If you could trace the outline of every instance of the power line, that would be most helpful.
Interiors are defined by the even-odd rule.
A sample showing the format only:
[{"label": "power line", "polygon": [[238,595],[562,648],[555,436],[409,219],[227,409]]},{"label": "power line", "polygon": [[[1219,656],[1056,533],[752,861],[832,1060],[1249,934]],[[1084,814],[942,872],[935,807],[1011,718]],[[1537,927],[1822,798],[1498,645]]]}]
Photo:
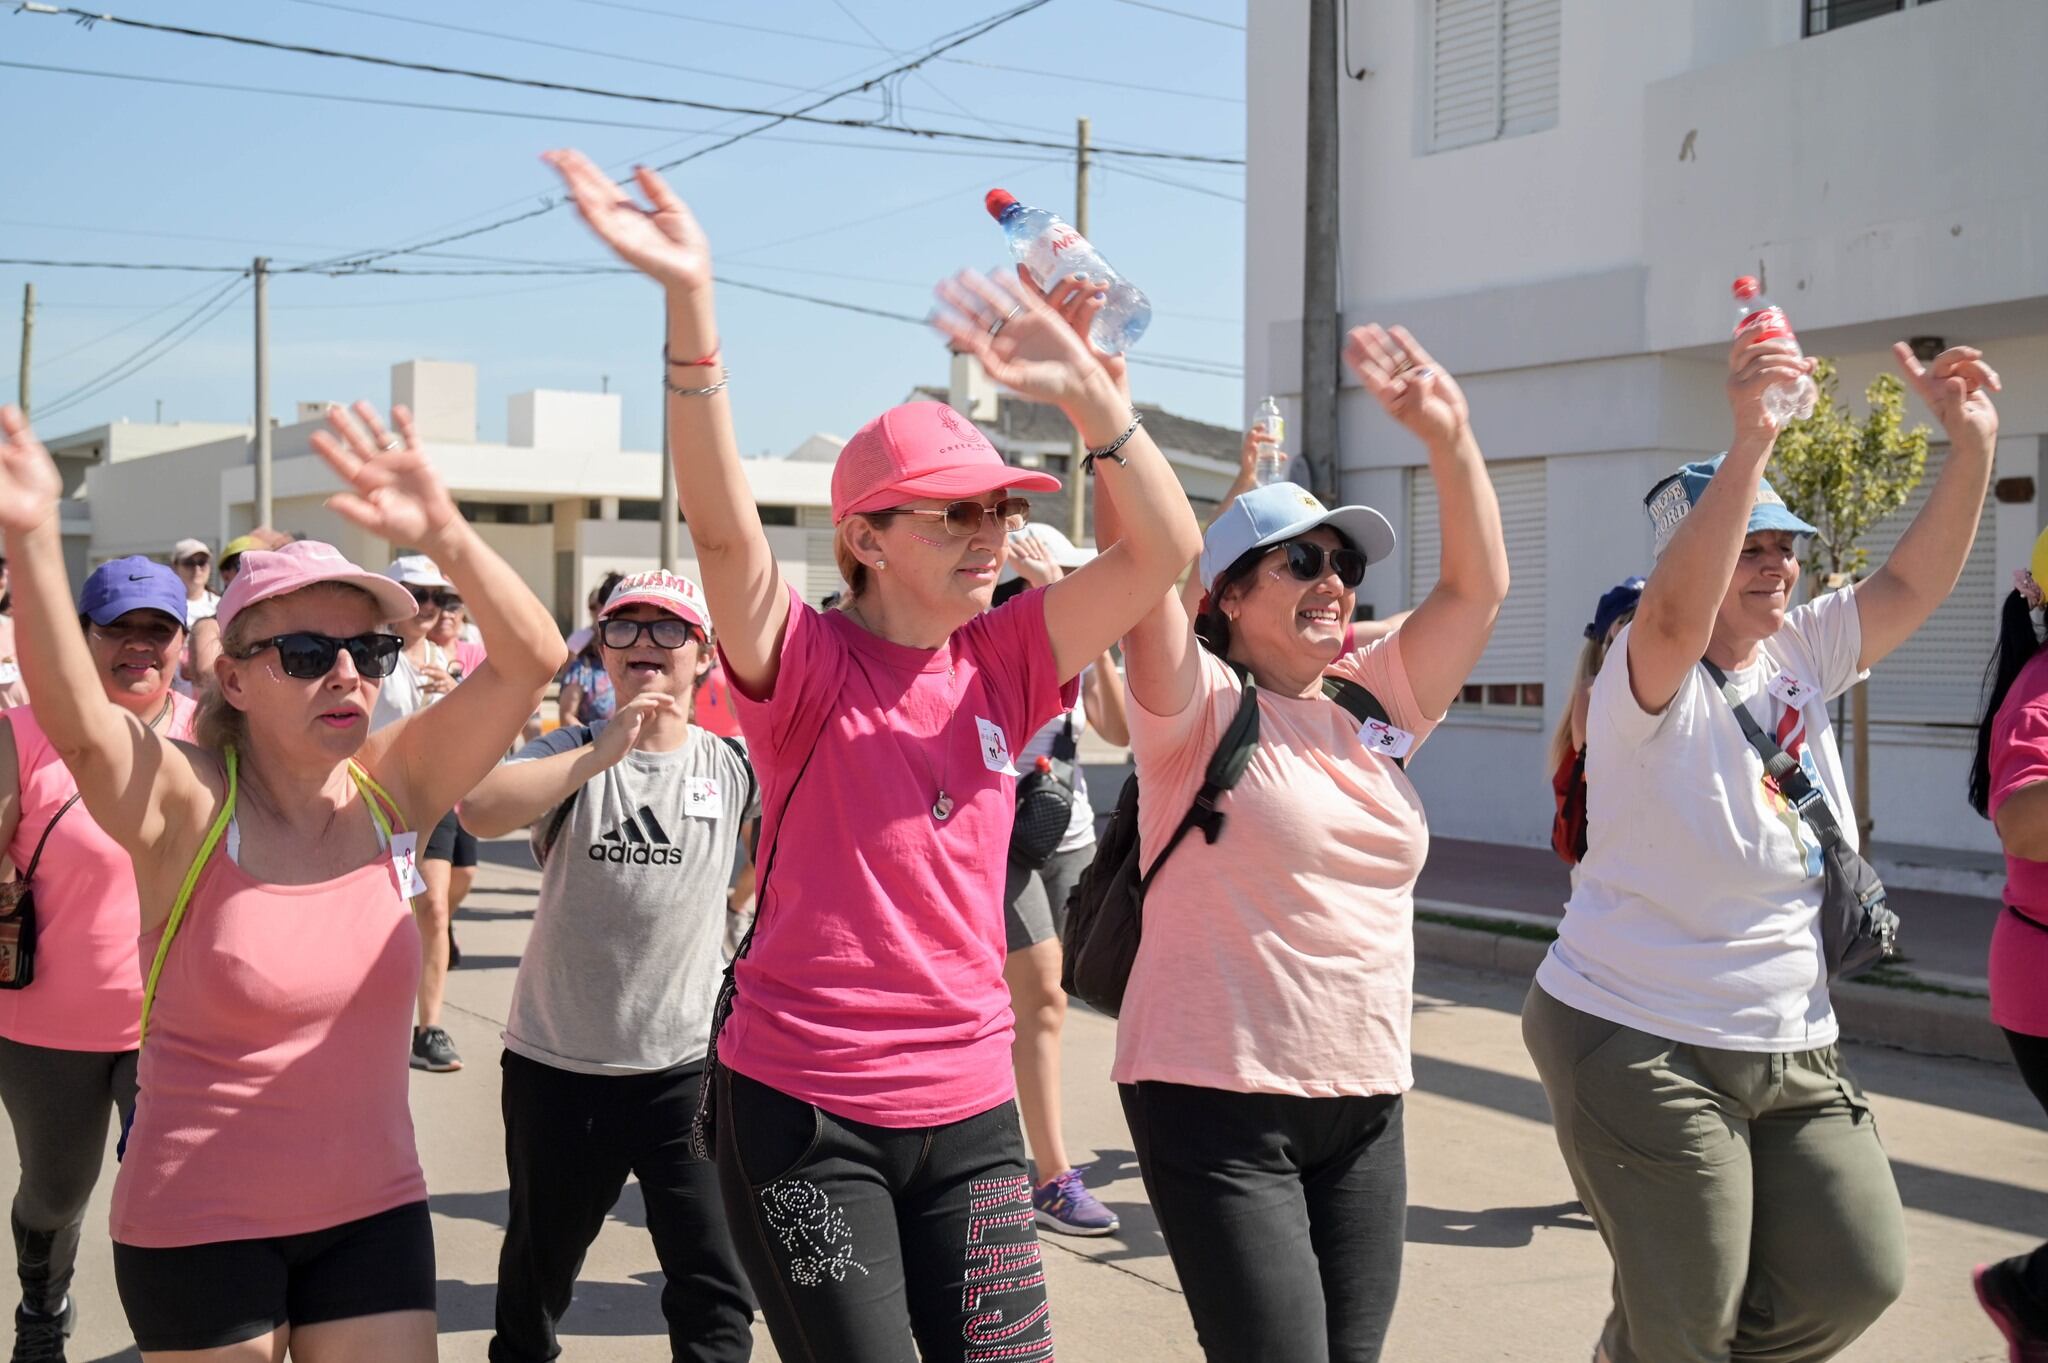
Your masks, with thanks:
[{"label": "power line", "polygon": [[[192,300],[214,287],[210,281],[195,290],[169,302],[137,309],[141,314],[118,326],[54,356],[36,360],[36,368],[45,370],[87,350],[91,349],[168,311]],[[46,303],[39,303],[39,309],[52,306]]]},{"label": "power line", "polygon": [[[506,85],[670,107],[677,107],[833,127],[867,129],[901,135],[1066,152],[1067,143],[854,119],[826,118],[805,112],[782,113],[753,107],[600,88],[283,42],[50,5],[37,0],[24,0],[15,12],[75,17],[87,23],[103,22],[136,29],[387,68],[448,76]],[[1108,146],[1092,148],[1102,154],[1145,159],[1234,166],[1244,164],[1241,157]],[[1046,0],[1026,0],[1023,4],[997,17],[968,38],[1050,2]],[[863,84],[860,89],[872,88],[886,78],[914,69],[936,54],[929,53]]]},{"label": "power line", "polygon": [[103,393],[115,385],[139,373],[180,346],[242,297],[249,287],[240,278],[227,281],[196,308],[144,346],[92,379],[47,403],[37,405],[36,416],[42,420]]},{"label": "power line", "polygon": [[1197,194],[1241,204],[1247,202],[1242,196],[1139,170],[1130,166],[1120,165],[1113,168],[1116,173],[1129,175],[1139,179]]},{"label": "power line", "polygon": [[[96,78],[251,95],[495,117],[526,121],[678,133],[692,136],[715,135],[719,129],[678,127],[673,125],[562,114],[544,114],[523,111],[249,85],[15,61],[0,59],[0,67],[45,73]],[[864,143],[836,139],[777,136],[762,139],[783,144],[973,159],[993,155],[994,151],[978,151],[881,143]],[[1048,163],[1065,158],[1047,156]]]},{"label": "power line", "polygon": [[78,261],[45,259],[0,257],[0,265],[7,265],[42,268],[81,268],[141,271],[158,271],[243,274],[249,269],[245,266],[217,266],[171,263],[147,263],[104,261]]},{"label": "power line", "polygon": [[1245,31],[1244,25],[1190,12],[1143,0],[1117,0],[1118,3],[1161,13],[1196,22],[1241,32]]}]

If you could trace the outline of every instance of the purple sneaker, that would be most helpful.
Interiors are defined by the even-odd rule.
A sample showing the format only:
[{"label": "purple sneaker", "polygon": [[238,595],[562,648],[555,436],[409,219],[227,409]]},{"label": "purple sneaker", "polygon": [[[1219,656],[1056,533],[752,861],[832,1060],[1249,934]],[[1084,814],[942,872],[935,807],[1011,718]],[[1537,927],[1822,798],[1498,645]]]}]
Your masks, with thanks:
[{"label": "purple sneaker", "polygon": [[1095,1197],[1085,1186],[1082,1169],[1071,1169],[1033,1191],[1033,1202],[1038,1226],[1058,1233],[1080,1236],[1099,1236],[1112,1234],[1120,1228],[1119,1218]]}]

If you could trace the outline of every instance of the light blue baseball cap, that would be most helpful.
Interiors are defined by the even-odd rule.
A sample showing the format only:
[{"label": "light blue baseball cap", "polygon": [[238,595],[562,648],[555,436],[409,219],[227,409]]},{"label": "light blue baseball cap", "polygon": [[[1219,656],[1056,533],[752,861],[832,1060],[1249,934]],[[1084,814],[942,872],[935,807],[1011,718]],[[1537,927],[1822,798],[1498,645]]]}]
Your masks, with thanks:
[{"label": "light blue baseball cap", "polygon": [[[1653,525],[1655,555],[1661,557],[1680,524],[1705,491],[1726,457],[1725,451],[1712,459],[1685,464],[1676,472],[1660,481],[1644,499]],[[1788,531],[1799,536],[1814,536],[1817,529],[1792,513],[1767,479],[1760,484],[1745,533],[1750,534],[1766,531]]]},{"label": "light blue baseball cap", "polygon": [[1200,579],[1205,589],[1213,588],[1216,579],[1245,554],[1293,539],[1319,527],[1329,526],[1366,557],[1368,564],[1380,562],[1393,551],[1396,534],[1382,513],[1364,506],[1325,507],[1310,491],[1295,484],[1282,482],[1256,488],[1240,496],[1207,531],[1199,564]]}]

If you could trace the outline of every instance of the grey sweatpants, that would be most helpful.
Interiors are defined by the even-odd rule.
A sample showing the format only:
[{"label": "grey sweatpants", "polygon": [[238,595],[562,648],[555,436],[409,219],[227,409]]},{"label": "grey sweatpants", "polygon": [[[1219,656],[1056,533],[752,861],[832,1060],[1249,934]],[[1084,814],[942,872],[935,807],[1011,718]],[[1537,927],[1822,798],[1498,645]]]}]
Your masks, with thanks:
[{"label": "grey sweatpants", "polygon": [[12,1124],[21,1170],[11,1210],[24,1297],[34,1310],[61,1305],[73,1273],[80,1226],[104,1158],[110,1117],[117,1112],[124,1124],[135,1105],[137,1052],[90,1052],[38,1047],[0,1038],[0,1099]]},{"label": "grey sweatpants", "polygon": [[1740,1053],[1676,1043],[1572,1009],[1532,985],[1522,1015],[1524,1040],[1545,1086],[1563,1159],[1614,1260],[1613,1304],[1601,1341],[1614,1363],[1820,1363],[1852,1343],[1899,1296],[1906,1271],[1901,1202],[1866,1098],[1841,1067],[1837,1047],[1794,1053]]}]

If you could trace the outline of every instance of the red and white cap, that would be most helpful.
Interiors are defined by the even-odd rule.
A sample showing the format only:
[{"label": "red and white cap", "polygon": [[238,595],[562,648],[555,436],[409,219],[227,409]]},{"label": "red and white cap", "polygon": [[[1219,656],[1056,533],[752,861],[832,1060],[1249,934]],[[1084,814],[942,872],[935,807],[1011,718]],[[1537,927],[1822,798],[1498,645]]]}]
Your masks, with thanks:
[{"label": "red and white cap", "polygon": [[710,614],[700,588],[690,579],[662,570],[654,570],[628,576],[620,580],[598,614],[600,620],[608,618],[625,607],[637,604],[653,605],[694,625],[708,634],[711,629]]},{"label": "red and white cap", "polygon": [[380,624],[410,619],[416,615],[419,607],[408,591],[387,575],[368,571],[352,562],[331,545],[319,541],[307,540],[288,543],[276,550],[249,549],[241,554],[241,568],[219,603],[216,616],[223,633],[230,628],[235,617],[252,605],[323,583],[339,583],[357,587],[372,597],[380,607]]},{"label": "red and white cap", "polygon": [[832,475],[832,512],[835,525],[849,515],[890,509],[920,498],[971,498],[1002,489],[1055,492],[1062,483],[1051,475],[1008,465],[973,423],[943,402],[919,401],[896,406],[863,426],[840,451]]}]

